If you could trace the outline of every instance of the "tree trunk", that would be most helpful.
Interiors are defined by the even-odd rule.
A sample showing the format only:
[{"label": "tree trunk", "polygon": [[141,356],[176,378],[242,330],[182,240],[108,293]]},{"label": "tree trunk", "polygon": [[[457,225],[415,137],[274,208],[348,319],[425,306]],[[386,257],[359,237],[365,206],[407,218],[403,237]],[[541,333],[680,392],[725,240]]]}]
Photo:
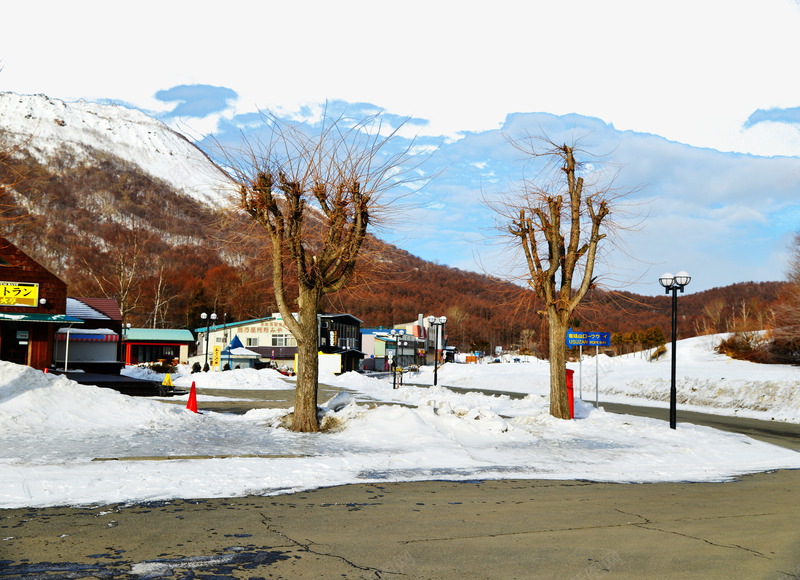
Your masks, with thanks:
[{"label": "tree trunk", "polygon": [[319,431],[319,424],[317,414],[318,356],[319,333],[317,315],[321,294],[319,290],[313,289],[309,290],[301,288],[299,298],[299,308],[301,336],[297,337],[298,351],[298,358],[294,416],[291,430],[302,432],[314,432]]},{"label": "tree trunk", "polygon": [[549,352],[550,374],[550,414],[554,417],[562,419],[571,419],[568,398],[566,372],[566,337],[568,329],[568,324],[561,321],[557,313],[550,312],[548,317],[549,325]]}]

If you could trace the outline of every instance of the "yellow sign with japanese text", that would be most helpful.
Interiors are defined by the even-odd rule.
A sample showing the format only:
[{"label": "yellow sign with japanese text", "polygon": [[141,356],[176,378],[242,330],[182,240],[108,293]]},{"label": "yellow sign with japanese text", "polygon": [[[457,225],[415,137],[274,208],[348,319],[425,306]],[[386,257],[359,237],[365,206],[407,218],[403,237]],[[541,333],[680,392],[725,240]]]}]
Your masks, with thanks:
[{"label": "yellow sign with japanese text", "polygon": [[221,351],[222,349],[220,345],[214,345],[213,349],[212,362],[212,367],[219,367],[221,359]]},{"label": "yellow sign with japanese text", "polygon": [[11,306],[38,307],[39,284],[26,282],[0,282],[0,306]]}]

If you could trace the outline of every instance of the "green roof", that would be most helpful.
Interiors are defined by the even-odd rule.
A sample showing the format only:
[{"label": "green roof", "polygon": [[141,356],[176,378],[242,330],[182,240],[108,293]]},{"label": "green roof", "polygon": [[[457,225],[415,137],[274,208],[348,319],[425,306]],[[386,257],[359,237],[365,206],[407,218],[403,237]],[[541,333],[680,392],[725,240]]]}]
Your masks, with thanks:
[{"label": "green roof", "polygon": [[130,341],[149,341],[172,342],[185,342],[190,343],[195,341],[194,336],[191,331],[183,329],[157,329],[135,328],[123,329],[123,340]]},{"label": "green roof", "polygon": [[28,314],[24,313],[0,313],[0,321],[21,322],[36,322],[55,323],[78,324],[82,324],[84,320],[77,318],[63,314],[48,314],[32,313]]}]

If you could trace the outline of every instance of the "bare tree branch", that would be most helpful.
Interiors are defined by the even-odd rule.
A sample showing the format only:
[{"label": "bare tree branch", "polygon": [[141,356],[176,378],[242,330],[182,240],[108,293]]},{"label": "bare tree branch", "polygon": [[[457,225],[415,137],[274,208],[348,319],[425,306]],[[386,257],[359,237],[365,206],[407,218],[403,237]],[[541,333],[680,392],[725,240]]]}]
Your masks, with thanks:
[{"label": "bare tree branch", "polygon": [[510,140],[511,144],[528,157],[545,161],[545,167],[534,180],[523,180],[520,190],[496,200],[485,200],[515,244],[522,249],[527,267],[527,283],[543,302],[549,329],[549,358],[551,370],[550,412],[554,417],[569,418],[566,384],[566,335],[576,309],[585,296],[595,285],[594,271],[598,250],[609,229],[608,217],[619,194],[608,184],[587,182],[585,171],[579,157],[586,154],[574,144],[558,144],[547,138],[527,136],[518,140]]},{"label": "bare tree branch", "polygon": [[[271,247],[273,289],[279,311],[298,344],[298,377],[292,429],[300,431],[315,431],[319,429],[317,414],[318,351],[319,335],[317,316],[322,298],[343,288],[352,280],[369,227],[387,212],[388,203],[410,194],[401,187],[413,180],[416,166],[408,149],[393,153],[388,146],[400,127],[384,133],[378,116],[354,122],[342,117],[332,119],[325,117],[318,132],[308,132],[298,125],[291,125],[271,116],[264,116],[272,131],[269,142],[255,147],[245,142],[245,154],[229,150],[222,150],[238,186],[238,207],[266,231]],[[295,318],[287,289],[290,272],[297,276],[299,320]]]}]

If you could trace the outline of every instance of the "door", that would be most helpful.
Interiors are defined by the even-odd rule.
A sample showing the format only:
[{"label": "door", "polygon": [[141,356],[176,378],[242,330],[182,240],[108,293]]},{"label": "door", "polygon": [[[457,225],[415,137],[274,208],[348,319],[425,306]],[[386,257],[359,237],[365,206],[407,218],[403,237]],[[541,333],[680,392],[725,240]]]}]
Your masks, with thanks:
[{"label": "door", "polygon": [[0,325],[0,360],[3,360],[23,365],[28,365],[28,355],[30,342],[32,338],[31,333],[30,324],[11,323],[5,322]]}]

